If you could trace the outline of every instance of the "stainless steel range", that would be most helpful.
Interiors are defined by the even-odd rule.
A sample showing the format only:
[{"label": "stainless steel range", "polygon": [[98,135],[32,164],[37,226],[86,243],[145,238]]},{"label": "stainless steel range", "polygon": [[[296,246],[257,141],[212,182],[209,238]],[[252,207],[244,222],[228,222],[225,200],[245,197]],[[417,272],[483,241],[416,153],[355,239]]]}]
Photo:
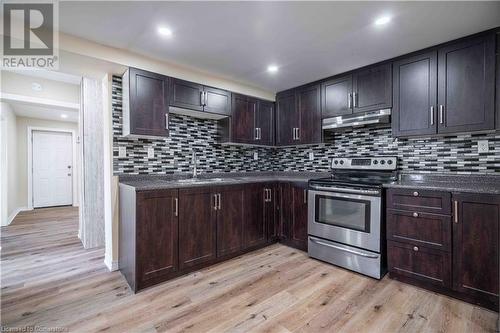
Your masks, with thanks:
[{"label": "stainless steel range", "polygon": [[308,229],[308,250],[309,256],[379,279],[386,273],[385,242],[383,243],[385,233],[383,184],[397,179],[396,167],[397,157],[385,157],[337,158],[332,159],[332,176],[328,178],[314,179],[309,182]]}]

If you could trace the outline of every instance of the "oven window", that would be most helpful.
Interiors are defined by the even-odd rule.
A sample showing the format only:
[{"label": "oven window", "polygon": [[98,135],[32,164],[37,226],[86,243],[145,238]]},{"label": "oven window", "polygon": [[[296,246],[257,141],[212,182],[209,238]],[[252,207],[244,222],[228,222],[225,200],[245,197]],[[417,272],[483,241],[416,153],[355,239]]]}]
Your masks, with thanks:
[{"label": "oven window", "polygon": [[328,196],[316,195],[315,198],[315,222],[361,231],[369,233],[370,231],[370,201],[344,198],[340,198]]}]

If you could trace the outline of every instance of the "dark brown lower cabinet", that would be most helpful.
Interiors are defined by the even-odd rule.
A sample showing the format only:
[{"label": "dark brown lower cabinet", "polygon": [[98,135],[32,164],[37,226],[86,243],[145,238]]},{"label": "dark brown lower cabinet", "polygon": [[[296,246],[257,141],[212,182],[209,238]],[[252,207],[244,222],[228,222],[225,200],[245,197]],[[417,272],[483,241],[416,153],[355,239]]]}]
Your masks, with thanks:
[{"label": "dark brown lower cabinet", "polygon": [[285,244],[302,250],[307,251],[307,239],[308,235],[307,230],[307,183],[300,184],[298,183],[285,183],[280,185],[281,193],[281,241]]},{"label": "dark brown lower cabinet", "polygon": [[244,202],[245,210],[244,227],[243,238],[243,243],[245,248],[249,248],[267,243],[267,227],[265,217],[265,201],[266,193],[265,189],[267,189],[266,184],[257,183],[257,184],[246,185],[245,190]]},{"label": "dark brown lower cabinet", "polygon": [[[391,208],[387,209],[388,269],[391,277],[402,281],[447,294],[454,297],[498,311],[499,281],[499,252],[500,196],[464,193],[452,193],[444,196],[444,192],[421,191],[414,189],[419,193],[412,201],[409,196],[404,200],[408,207],[414,207],[414,210],[396,210]],[[450,203],[442,202],[442,206],[451,208],[451,214],[432,214],[421,211],[427,208],[420,205],[423,200],[419,197],[421,192],[427,197],[442,198],[449,197]],[[400,189],[388,189],[388,207],[396,206],[391,200],[399,200]]]},{"label": "dark brown lower cabinet", "polygon": [[243,186],[224,186],[213,191],[217,193],[213,195],[220,195],[220,201],[217,202],[217,256],[220,257],[237,253],[242,249],[244,215],[244,204],[245,192]]},{"label": "dark brown lower cabinet", "polygon": [[183,269],[199,265],[216,259],[216,213],[215,206],[216,202],[215,197],[209,186],[202,188],[179,189],[179,260],[180,268]]}]

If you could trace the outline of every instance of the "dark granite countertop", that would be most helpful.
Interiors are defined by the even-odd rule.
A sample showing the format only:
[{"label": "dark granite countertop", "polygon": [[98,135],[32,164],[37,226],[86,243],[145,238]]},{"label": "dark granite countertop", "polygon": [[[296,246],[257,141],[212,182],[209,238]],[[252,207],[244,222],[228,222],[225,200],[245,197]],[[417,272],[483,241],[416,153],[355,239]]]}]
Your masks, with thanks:
[{"label": "dark granite countertop", "polygon": [[297,182],[304,183],[311,179],[329,176],[331,173],[317,172],[245,172],[241,173],[208,173],[199,175],[196,181],[190,181],[191,175],[186,173],[175,174],[171,175],[119,175],[119,183],[134,187],[136,191],[167,189],[179,188],[198,187],[226,185],[243,184],[247,183],[284,181],[285,182]]},{"label": "dark granite countertop", "polygon": [[391,188],[425,189],[432,190],[438,190],[452,192],[461,192],[485,194],[500,194],[500,175],[486,175],[456,174],[452,175],[448,174],[401,174],[399,180],[392,183],[384,184],[384,187]]}]

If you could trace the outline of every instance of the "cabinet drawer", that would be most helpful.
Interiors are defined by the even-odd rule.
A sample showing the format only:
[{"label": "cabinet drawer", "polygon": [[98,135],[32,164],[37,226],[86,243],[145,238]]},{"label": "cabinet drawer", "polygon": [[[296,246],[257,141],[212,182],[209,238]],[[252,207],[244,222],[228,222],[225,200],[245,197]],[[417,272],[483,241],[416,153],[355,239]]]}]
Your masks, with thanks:
[{"label": "cabinet drawer", "polygon": [[433,191],[414,189],[389,189],[387,192],[387,207],[392,209],[413,211],[447,215],[451,215],[451,194],[448,192]]},{"label": "cabinet drawer", "polygon": [[451,217],[447,216],[416,212],[405,211],[401,211],[389,209],[387,213],[387,238],[390,240],[413,244],[419,246],[423,246],[440,250],[451,251]]},{"label": "cabinet drawer", "polygon": [[421,281],[427,283],[447,288],[451,287],[451,257],[448,252],[396,242],[388,241],[388,268],[391,273]]}]

